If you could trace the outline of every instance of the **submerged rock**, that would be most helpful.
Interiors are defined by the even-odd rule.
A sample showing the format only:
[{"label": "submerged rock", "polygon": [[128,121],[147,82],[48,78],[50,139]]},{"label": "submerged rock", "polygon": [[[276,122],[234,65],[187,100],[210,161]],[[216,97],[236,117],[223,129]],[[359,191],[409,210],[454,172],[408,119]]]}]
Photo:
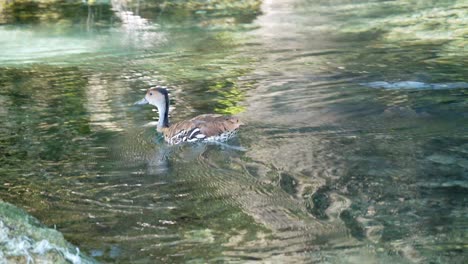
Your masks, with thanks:
[{"label": "submerged rock", "polygon": [[0,263],[93,263],[96,262],[80,253],[79,249],[75,247],[66,241],[61,233],[56,230],[45,227],[35,218],[18,208],[8,203],[0,201]]},{"label": "submerged rock", "polygon": [[383,115],[389,117],[408,117],[412,118],[419,117],[419,115],[416,111],[409,107],[397,106],[391,106],[384,110]]},{"label": "submerged rock", "polygon": [[456,158],[455,157],[439,154],[434,154],[428,157],[427,158],[427,159],[435,163],[446,165],[454,164],[456,162]]},{"label": "submerged rock", "polygon": [[410,89],[419,90],[421,89],[432,90],[459,89],[468,88],[468,83],[464,82],[437,83],[428,83],[412,81],[391,82],[379,81],[374,82],[361,84],[372,88],[379,88],[397,90],[412,90]]}]

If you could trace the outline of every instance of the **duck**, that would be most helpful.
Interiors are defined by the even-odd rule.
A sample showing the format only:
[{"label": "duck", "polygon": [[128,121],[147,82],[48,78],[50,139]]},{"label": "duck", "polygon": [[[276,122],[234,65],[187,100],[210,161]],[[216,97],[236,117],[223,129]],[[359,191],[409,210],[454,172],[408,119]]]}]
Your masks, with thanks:
[{"label": "duck", "polygon": [[175,145],[186,142],[221,142],[226,141],[236,135],[239,128],[243,123],[236,117],[217,114],[204,114],[173,124],[169,124],[169,107],[170,103],[168,89],[161,87],[155,87],[147,90],[145,97],[134,104],[141,105],[149,104],[155,106],[158,110],[159,116],[159,120],[157,124],[157,131],[163,134],[165,141],[171,145]]}]

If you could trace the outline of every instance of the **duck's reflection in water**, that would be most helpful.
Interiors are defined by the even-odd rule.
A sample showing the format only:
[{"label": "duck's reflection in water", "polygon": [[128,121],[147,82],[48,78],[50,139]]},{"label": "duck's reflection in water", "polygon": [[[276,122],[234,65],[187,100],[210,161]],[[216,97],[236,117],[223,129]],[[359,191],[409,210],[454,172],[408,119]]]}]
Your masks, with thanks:
[{"label": "duck's reflection in water", "polygon": [[168,173],[169,167],[169,165],[168,158],[171,152],[171,148],[167,146],[162,146],[162,147],[155,149],[155,151],[148,161],[147,164],[147,169],[146,173],[149,175],[159,175]]}]

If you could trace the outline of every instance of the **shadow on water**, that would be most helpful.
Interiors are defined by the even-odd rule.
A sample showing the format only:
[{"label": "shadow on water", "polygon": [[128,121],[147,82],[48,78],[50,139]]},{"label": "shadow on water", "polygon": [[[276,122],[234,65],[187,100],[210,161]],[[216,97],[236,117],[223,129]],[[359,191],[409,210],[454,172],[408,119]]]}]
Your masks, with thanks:
[{"label": "shadow on water", "polygon": [[[50,227],[54,227],[83,252],[101,262],[168,262],[247,261],[361,263],[464,263],[466,232],[465,198],[467,170],[467,140],[466,87],[462,85],[448,89],[431,89],[445,83],[466,84],[463,9],[466,5],[461,1],[342,1],[243,1],[230,4],[224,1],[98,1],[89,3],[62,1],[8,1],[0,5],[0,37],[0,50],[10,50],[0,54],[0,198],[23,208]],[[242,151],[220,145],[186,145],[171,147],[164,144],[152,126],[158,114],[150,109],[132,106],[149,86],[168,85],[171,98],[170,121],[175,122],[205,113],[237,114],[247,124],[230,144],[247,149]]]}]

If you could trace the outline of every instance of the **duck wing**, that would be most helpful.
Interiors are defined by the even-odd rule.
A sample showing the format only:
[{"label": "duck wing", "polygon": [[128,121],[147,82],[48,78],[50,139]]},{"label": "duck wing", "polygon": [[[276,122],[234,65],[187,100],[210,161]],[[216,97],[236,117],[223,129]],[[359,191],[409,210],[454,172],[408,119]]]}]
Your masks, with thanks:
[{"label": "duck wing", "polygon": [[166,141],[172,144],[176,144],[187,141],[192,142],[200,140],[216,139],[223,140],[227,139],[236,132],[239,127],[244,124],[236,117],[211,114],[205,114],[193,118],[189,120],[183,121],[170,126],[163,131]]}]

